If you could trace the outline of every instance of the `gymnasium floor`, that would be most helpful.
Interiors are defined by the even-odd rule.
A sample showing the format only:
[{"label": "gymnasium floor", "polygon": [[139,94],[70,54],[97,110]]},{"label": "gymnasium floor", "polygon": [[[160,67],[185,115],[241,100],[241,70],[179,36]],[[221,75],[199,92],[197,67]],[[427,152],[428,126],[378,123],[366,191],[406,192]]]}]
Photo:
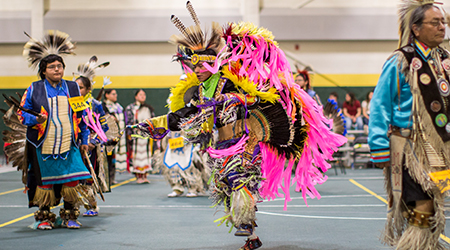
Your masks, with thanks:
[{"label": "gymnasium floor", "polygon": [[[80,230],[57,228],[50,231],[33,230],[27,227],[35,221],[32,214],[36,209],[26,207],[27,199],[20,181],[21,176],[19,172],[11,171],[8,166],[0,167],[0,249],[96,249],[100,250],[129,249],[237,249],[244,244],[245,237],[235,237],[224,225],[217,227],[213,221],[223,215],[220,210],[214,215],[215,208],[210,208],[210,202],[206,196],[193,198],[167,198],[170,188],[161,175],[150,175],[151,184],[136,184],[132,175],[122,174],[117,176],[119,184],[114,187],[111,193],[105,194],[106,202],[99,201],[100,215],[92,218],[80,217],[79,220],[83,225]],[[377,169],[362,169],[352,170],[348,169],[346,175],[330,169],[328,182],[317,187],[322,196],[320,200],[308,198],[308,208],[299,194],[292,189],[293,200],[289,203],[287,211],[283,210],[284,200],[281,198],[259,204],[257,233],[263,242],[261,249],[299,250],[350,249],[391,249],[379,242],[380,233],[384,226],[386,206],[383,185],[382,171]],[[450,240],[444,236],[444,242]],[[52,210],[57,213],[59,208]]]}]

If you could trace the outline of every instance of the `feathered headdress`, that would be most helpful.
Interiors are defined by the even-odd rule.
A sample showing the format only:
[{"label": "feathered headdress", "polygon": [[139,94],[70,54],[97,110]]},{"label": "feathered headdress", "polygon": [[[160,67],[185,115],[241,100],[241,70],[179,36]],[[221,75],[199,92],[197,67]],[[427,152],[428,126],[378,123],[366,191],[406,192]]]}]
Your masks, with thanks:
[{"label": "feathered headdress", "polygon": [[[179,18],[174,15],[171,16],[171,21],[181,33],[180,35],[173,35],[169,40],[183,49],[181,51],[183,56],[178,55],[174,56],[175,60],[181,60],[190,59],[193,65],[194,65],[201,61],[214,62],[219,51],[224,46],[224,42],[222,38],[222,29],[218,23],[212,22],[211,33],[208,38],[200,27],[200,22],[194,9],[190,1],[187,1],[186,6],[195,24],[186,28]],[[212,50],[215,54],[208,54],[207,50]]]},{"label": "feathered headdress", "polygon": [[399,48],[409,44],[411,36],[411,31],[410,26],[412,14],[414,10],[422,6],[431,4],[441,4],[443,3],[438,3],[433,0],[401,0],[399,7],[398,13],[399,17],[399,34],[400,38],[399,43]]},{"label": "feathered headdress", "polygon": [[[83,64],[79,64],[77,68],[77,72],[73,72],[73,76],[80,76],[88,78],[91,82],[94,85],[93,80],[95,76],[96,70],[109,66],[110,62],[105,62],[97,65],[98,59],[95,55],[90,58],[88,62]],[[96,99],[100,101],[105,87],[106,86],[112,83],[108,77],[104,77],[102,87]]]},{"label": "feathered headdress", "polygon": [[69,35],[63,32],[56,30],[48,30],[41,41],[39,41],[29,35],[25,31],[25,34],[31,39],[25,44],[23,52],[23,56],[26,57],[29,63],[29,67],[35,68],[39,64],[42,59],[51,54],[59,55],[70,54],[74,54],[75,44],[71,42]]},{"label": "feathered headdress", "polygon": [[93,78],[95,77],[95,73],[97,69],[99,69],[107,67],[110,63],[111,62],[105,62],[97,65],[98,59],[95,55],[90,58],[88,62],[83,64],[79,64],[77,68],[77,72],[72,73],[75,76],[82,76],[88,78],[92,83]]}]

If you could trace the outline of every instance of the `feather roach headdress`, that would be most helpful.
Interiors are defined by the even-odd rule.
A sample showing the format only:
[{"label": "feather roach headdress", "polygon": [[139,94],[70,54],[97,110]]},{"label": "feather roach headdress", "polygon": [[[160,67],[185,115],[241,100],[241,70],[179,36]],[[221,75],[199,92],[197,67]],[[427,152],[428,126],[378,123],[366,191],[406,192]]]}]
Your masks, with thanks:
[{"label": "feather roach headdress", "polygon": [[399,43],[399,48],[409,44],[411,37],[411,32],[410,25],[412,21],[412,13],[418,8],[425,5],[442,4],[434,1],[435,0],[401,0],[399,7],[398,13],[399,17],[399,34],[400,38]]},{"label": "feather roach headdress", "polygon": [[[89,61],[83,64],[79,64],[77,68],[77,72],[73,73],[74,78],[77,76],[84,77],[88,78],[92,85],[94,84],[93,80],[95,76],[96,70],[109,66],[110,62],[105,62],[97,65],[98,59],[94,54],[89,60]],[[103,84],[101,90],[100,90],[96,99],[100,101],[105,87],[106,86],[112,83],[109,78],[105,77],[104,76]]]},{"label": "feather roach headdress", "polygon": [[83,64],[79,64],[77,68],[77,72],[72,73],[75,76],[82,76],[88,78],[92,83],[93,78],[95,77],[95,73],[97,69],[99,69],[107,67],[110,63],[111,62],[105,62],[97,65],[98,59],[95,55],[90,58],[88,62]]},{"label": "feather roach headdress", "polygon": [[59,55],[60,56],[70,54],[74,54],[75,44],[71,42],[69,35],[63,32],[56,30],[48,30],[41,41],[39,41],[29,35],[25,31],[25,34],[31,39],[25,44],[23,52],[23,56],[26,57],[29,63],[29,67],[35,68],[39,64],[42,59],[51,54]]},{"label": "feather roach headdress", "polygon": [[174,15],[171,16],[171,21],[181,33],[180,35],[173,35],[170,39],[171,42],[179,46],[178,54],[173,58],[176,60],[191,60],[192,64],[194,65],[201,61],[214,62],[219,51],[224,46],[224,42],[222,38],[222,29],[218,23],[212,22],[211,33],[208,37],[203,31],[200,26],[200,22],[194,9],[190,1],[187,1],[186,6],[194,22],[193,26],[186,27],[180,20],[179,18]]}]

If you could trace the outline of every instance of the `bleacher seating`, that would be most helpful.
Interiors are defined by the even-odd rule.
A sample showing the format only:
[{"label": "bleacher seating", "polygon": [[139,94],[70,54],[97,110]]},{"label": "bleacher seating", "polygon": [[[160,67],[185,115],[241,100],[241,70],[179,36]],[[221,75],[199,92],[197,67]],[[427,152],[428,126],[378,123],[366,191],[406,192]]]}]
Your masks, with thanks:
[{"label": "bleacher seating", "polygon": [[358,167],[359,165],[362,169],[363,165],[365,167],[370,160],[370,148],[368,144],[368,137],[365,135],[358,135],[353,142],[353,161],[352,163],[354,168]]},{"label": "bleacher seating", "polygon": [[347,130],[347,143],[340,147],[338,151],[333,154],[334,160],[330,162],[335,170],[336,175],[338,174],[337,169],[338,167],[341,171],[341,173],[346,174],[345,169],[346,167],[359,168],[364,168],[368,166],[373,166],[370,164],[370,149],[367,140],[367,131],[361,130]]}]

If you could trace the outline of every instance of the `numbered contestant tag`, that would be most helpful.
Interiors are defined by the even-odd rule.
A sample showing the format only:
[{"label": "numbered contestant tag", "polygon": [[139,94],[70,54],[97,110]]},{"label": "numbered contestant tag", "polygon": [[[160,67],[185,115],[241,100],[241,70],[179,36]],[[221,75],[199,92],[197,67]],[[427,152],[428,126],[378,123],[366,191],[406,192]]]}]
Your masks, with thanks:
[{"label": "numbered contestant tag", "polygon": [[181,137],[177,137],[179,138],[173,138],[169,139],[169,148],[171,149],[175,149],[180,148],[184,146],[184,139]]},{"label": "numbered contestant tag", "polygon": [[71,107],[74,112],[77,112],[85,110],[88,106],[84,100],[84,97],[80,96],[76,96],[78,97],[72,97],[68,99]]}]

